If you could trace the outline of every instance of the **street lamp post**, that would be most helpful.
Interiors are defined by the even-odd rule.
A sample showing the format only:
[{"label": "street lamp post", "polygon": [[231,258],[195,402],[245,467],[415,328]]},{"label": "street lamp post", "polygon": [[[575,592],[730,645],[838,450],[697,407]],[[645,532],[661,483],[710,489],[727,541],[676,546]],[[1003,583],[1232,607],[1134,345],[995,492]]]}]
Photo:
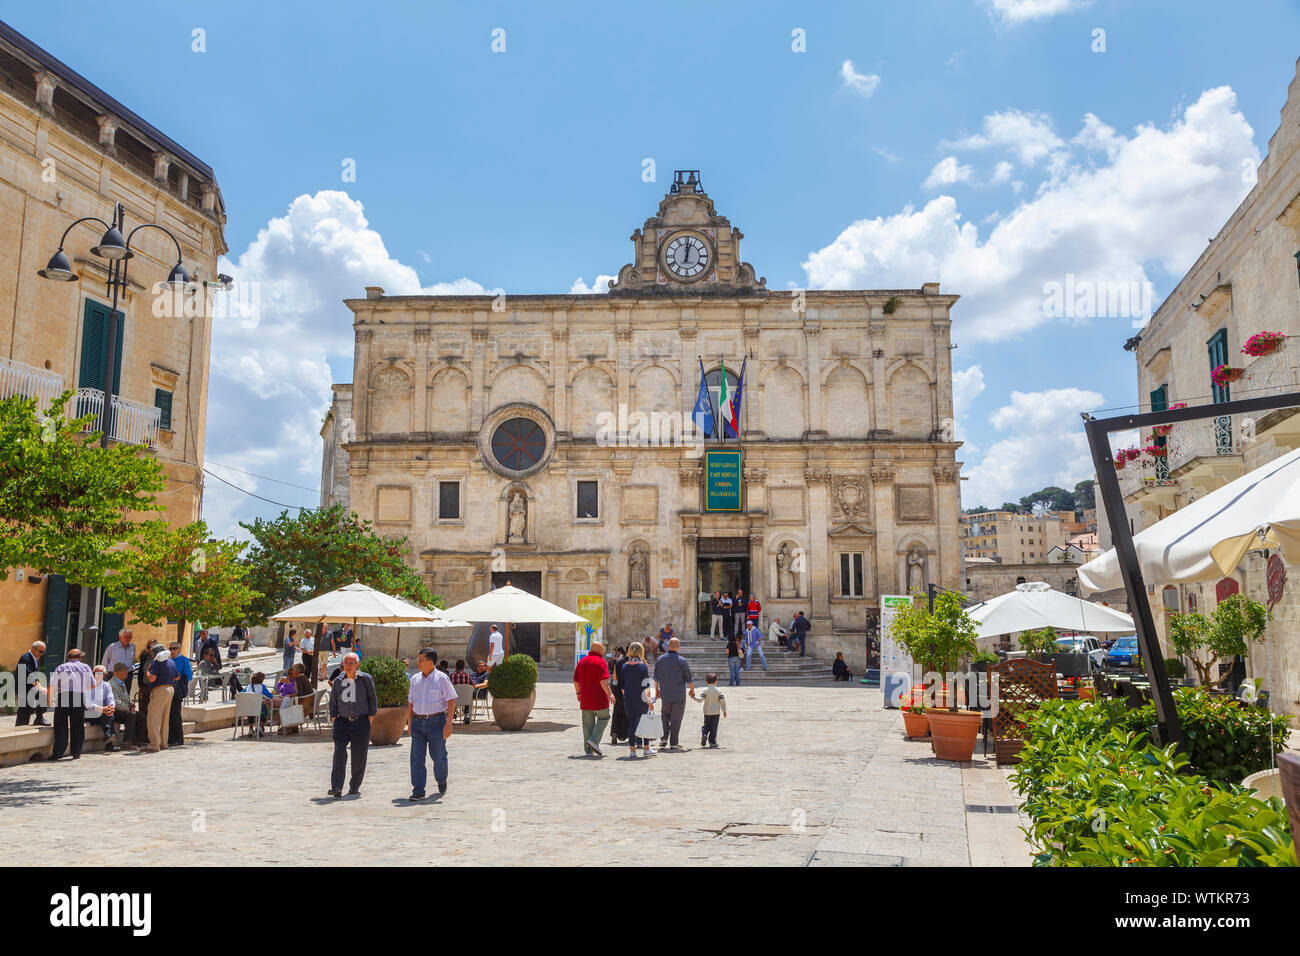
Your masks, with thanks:
[{"label": "street lamp post", "polygon": [[119,299],[125,297],[128,261],[135,255],[131,250],[131,241],[139,230],[149,228],[160,230],[172,240],[176,247],[177,259],[168,276],[167,282],[183,286],[189,282],[189,276],[183,264],[183,256],[179,242],[169,230],[156,223],[144,223],[137,226],[124,238],[125,216],[123,204],[119,202],[115,205],[111,224],[96,217],[83,217],[70,224],[61,237],[59,246],[45,268],[37,271],[39,276],[52,281],[72,282],[81,278],[73,270],[64,249],[66,238],[73,228],[82,223],[98,223],[106,230],[99,244],[89,251],[109,262],[106,292],[111,301],[106,343],[107,357],[105,364],[104,398],[101,445],[106,448],[115,425],[113,413],[114,385],[114,360],[117,347]]}]

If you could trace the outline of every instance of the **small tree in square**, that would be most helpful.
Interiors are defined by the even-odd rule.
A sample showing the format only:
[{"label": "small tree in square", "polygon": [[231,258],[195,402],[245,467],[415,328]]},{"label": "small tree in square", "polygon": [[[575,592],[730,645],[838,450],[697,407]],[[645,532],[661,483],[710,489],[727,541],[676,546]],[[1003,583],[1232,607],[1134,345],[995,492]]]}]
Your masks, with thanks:
[{"label": "small tree in square", "polygon": [[[1171,644],[1178,654],[1191,661],[1201,685],[1208,687],[1224,683],[1231,677],[1230,673],[1218,678],[1215,673],[1219,661],[1247,655],[1249,643],[1264,643],[1270,613],[1264,605],[1241,594],[1234,594],[1221,601],[1209,616],[1198,612],[1167,612],[1167,632]],[[1202,662],[1201,655],[1208,651],[1209,659]]]}]

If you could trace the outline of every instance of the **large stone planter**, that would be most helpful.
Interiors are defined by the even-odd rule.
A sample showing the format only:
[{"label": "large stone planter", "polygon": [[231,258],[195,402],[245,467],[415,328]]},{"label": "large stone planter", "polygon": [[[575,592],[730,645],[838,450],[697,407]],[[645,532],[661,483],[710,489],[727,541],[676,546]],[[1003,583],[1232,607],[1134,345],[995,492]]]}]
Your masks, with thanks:
[{"label": "large stone planter", "polygon": [[377,745],[387,745],[396,744],[406,729],[406,722],[408,710],[407,706],[379,708],[372,720],[370,743]]},{"label": "large stone planter", "polygon": [[491,700],[495,721],[502,731],[514,731],[523,730],[535,701],[536,693],[535,688],[528,698],[505,698],[493,696]]},{"label": "large stone planter", "polygon": [[926,712],[931,735],[931,740],[934,753],[939,759],[962,762],[971,761],[983,715],[981,711],[952,711],[933,709]]}]

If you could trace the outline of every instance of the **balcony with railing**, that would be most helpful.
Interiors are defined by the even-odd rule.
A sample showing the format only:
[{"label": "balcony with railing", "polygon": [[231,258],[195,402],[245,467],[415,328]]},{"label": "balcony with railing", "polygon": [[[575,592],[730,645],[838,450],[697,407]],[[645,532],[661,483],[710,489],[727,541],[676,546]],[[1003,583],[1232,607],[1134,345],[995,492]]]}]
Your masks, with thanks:
[{"label": "balcony with railing", "polygon": [[[1232,399],[1246,399],[1300,391],[1300,375],[1296,372],[1300,361],[1300,342],[1293,338],[1287,338],[1279,347],[1269,354],[1248,359],[1241,378],[1232,387]],[[1300,408],[1285,408],[1262,413],[1254,417],[1253,421],[1242,426],[1250,429],[1255,439],[1272,438],[1276,444],[1284,449],[1300,448]]]},{"label": "balcony with railing", "polygon": [[1170,477],[1166,459],[1152,459],[1145,456],[1128,463],[1117,472],[1121,493],[1126,500],[1143,502],[1147,505],[1159,505],[1172,510],[1176,505],[1176,497],[1181,489],[1181,483],[1176,479]]},{"label": "balcony with railing", "polygon": [[36,399],[40,410],[45,411],[51,403],[63,390],[62,376],[57,373],[25,364],[8,358],[0,358],[0,400],[16,396]]},{"label": "balcony with railing", "polygon": [[69,414],[77,418],[94,416],[83,428],[84,431],[106,431],[110,439],[126,443],[156,447],[161,413],[158,407],[113,396],[109,414],[105,415],[105,396],[102,390],[87,388],[79,388],[69,408]]},{"label": "balcony with railing", "polygon": [[1173,426],[1166,443],[1168,476],[1211,491],[1244,473],[1240,443],[1239,424],[1232,416],[1219,416],[1211,419],[1178,423]]}]

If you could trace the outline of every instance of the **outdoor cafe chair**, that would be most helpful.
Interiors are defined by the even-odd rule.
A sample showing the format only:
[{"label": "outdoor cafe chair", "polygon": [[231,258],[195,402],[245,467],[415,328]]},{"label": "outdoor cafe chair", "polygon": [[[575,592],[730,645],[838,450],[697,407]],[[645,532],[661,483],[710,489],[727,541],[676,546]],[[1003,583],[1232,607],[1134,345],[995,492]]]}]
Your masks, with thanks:
[{"label": "outdoor cafe chair", "polygon": [[232,740],[238,736],[242,720],[253,719],[256,730],[260,735],[262,722],[262,705],[264,698],[262,694],[248,691],[237,693],[234,699],[236,704],[235,727]]},{"label": "outdoor cafe chair", "polygon": [[481,709],[483,718],[490,718],[489,697],[486,687],[482,695],[475,694],[471,706],[471,720]]},{"label": "outdoor cafe chair", "polygon": [[467,718],[472,717],[471,713],[473,704],[473,687],[470,685],[460,684],[455,686],[458,700],[458,707],[456,716],[463,716]]},{"label": "outdoor cafe chair", "polygon": [[308,717],[306,722],[311,723],[317,730],[329,727],[329,709],[328,705],[330,689],[326,686],[315,689],[312,701],[312,712]]}]

